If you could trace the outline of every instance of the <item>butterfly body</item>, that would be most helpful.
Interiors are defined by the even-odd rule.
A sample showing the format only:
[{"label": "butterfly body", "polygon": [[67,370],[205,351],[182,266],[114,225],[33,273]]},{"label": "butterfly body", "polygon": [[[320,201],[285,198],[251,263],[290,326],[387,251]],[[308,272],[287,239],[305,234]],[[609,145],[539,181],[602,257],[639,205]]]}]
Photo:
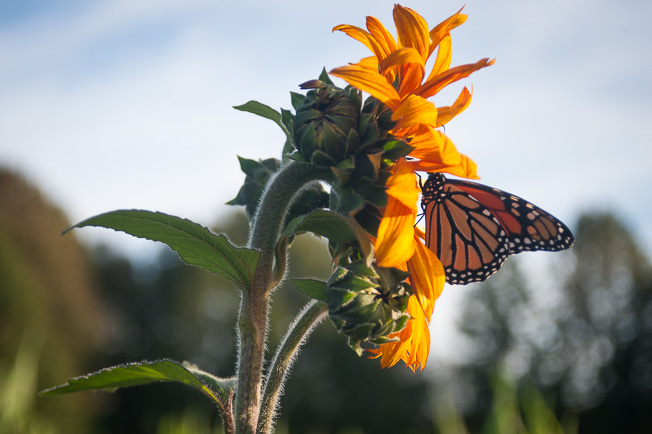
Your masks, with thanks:
[{"label": "butterfly body", "polygon": [[426,220],[426,245],[437,254],[444,266],[447,282],[451,284],[462,284],[483,281],[499,269],[508,256],[525,251],[557,251],[569,248],[574,241],[571,231],[560,221],[542,209],[519,197],[498,189],[467,181],[447,179],[442,173],[432,173],[422,187],[422,205]]}]

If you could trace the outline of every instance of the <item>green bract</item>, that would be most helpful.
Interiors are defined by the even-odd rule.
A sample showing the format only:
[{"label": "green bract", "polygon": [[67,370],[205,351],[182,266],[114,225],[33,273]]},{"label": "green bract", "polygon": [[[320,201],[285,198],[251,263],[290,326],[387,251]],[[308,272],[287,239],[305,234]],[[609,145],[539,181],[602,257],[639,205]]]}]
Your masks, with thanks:
[{"label": "green bract", "polygon": [[337,268],[331,276],[327,284],[327,300],[329,311],[329,316],[338,331],[348,336],[350,347],[360,355],[362,351],[360,344],[364,342],[379,344],[391,341],[387,336],[402,329],[411,316],[406,312],[408,299],[412,292],[410,285],[404,281],[407,277],[408,273],[392,268],[368,267],[361,261]]}]

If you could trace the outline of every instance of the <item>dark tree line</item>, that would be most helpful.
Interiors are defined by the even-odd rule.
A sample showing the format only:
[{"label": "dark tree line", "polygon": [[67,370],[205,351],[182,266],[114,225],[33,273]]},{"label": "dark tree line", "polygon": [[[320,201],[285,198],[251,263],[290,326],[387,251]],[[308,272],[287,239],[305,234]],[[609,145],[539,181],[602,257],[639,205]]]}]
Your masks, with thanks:
[{"label": "dark tree line", "polygon": [[483,284],[477,285],[469,295],[460,327],[472,343],[474,356],[457,371],[473,392],[462,398],[468,413],[470,428],[480,429],[491,406],[491,382],[493,374],[504,373],[525,383],[532,381],[544,392],[560,417],[570,413],[576,415],[580,433],[648,432],[652,430],[652,282],[652,267],[631,233],[617,217],[607,212],[581,216],[575,228],[576,246],[555,259],[555,265],[540,277],[527,279],[517,260],[509,260],[503,270]]},{"label": "dark tree line", "polygon": [[[445,401],[471,432],[493,432],[487,428],[501,376],[521,383],[519,399],[528,401],[534,383],[560,421],[572,414],[581,433],[652,432],[652,276],[650,263],[632,234],[617,217],[607,212],[582,216],[574,227],[577,243],[569,252],[555,255],[552,267],[525,270],[518,258],[509,259],[502,270],[483,284],[468,288],[459,325],[466,335],[468,359],[451,369],[430,364],[435,372],[443,372],[457,399],[454,403],[449,389],[428,375],[397,367],[381,371],[377,361],[357,357],[328,322],[320,325],[298,358],[282,401],[283,417],[278,427],[293,432],[381,432],[414,433],[445,432],[437,420],[447,416],[435,410],[434,402]],[[25,336],[39,335],[44,343],[31,356],[39,360],[36,387],[42,389],[110,364],[166,357],[190,361],[221,376],[232,374],[235,350],[233,337],[238,291],[219,278],[181,264],[174,254],[163,250],[159,257],[136,264],[101,248],[89,254],[75,242],[75,235],[58,235],[70,222],[39,195],[37,191],[12,173],[0,172],[0,382],[6,381]],[[204,415],[213,427],[220,427],[210,403],[198,394],[179,385],[162,384],[118,391],[114,394],[83,394],[30,402],[24,417],[48,421],[48,427],[63,432],[156,433],[162,417],[190,409]],[[309,235],[297,238],[291,254],[291,269],[295,276],[327,277],[329,259],[323,241]],[[288,285],[273,295],[270,348],[274,348],[294,314],[308,300]],[[222,220],[215,230],[226,232],[236,242],[245,243],[247,227],[243,213]]]}]

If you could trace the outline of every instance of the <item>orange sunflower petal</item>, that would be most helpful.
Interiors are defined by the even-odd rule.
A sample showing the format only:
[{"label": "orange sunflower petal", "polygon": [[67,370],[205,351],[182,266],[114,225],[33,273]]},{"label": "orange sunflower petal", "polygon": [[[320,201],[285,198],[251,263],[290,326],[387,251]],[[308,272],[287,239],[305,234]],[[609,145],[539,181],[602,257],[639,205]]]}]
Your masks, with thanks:
[{"label": "orange sunflower petal", "polygon": [[452,59],[452,44],[450,35],[446,35],[439,44],[438,50],[435,62],[432,68],[427,80],[429,80],[447,70],[450,66]]},{"label": "orange sunflower petal", "polygon": [[383,55],[384,51],[383,48],[373,36],[373,35],[361,28],[356,26],[348,25],[337,25],[332,30],[333,32],[337,31],[341,31],[343,32],[352,38],[362,43],[370,49],[376,56]]},{"label": "orange sunflower petal", "polygon": [[461,65],[450,69],[434,77],[427,81],[414,91],[414,93],[423,96],[425,99],[433,96],[446,86],[451,83],[467,77],[478,70],[491,65],[495,62],[495,59],[486,58],[472,64]]},{"label": "orange sunflower petal", "polygon": [[377,262],[379,266],[387,267],[394,266],[404,263],[414,255],[413,230],[416,213],[415,205],[418,199],[419,189],[416,183],[416,178],[410,166],[403,160],[399,160],[393,173],[387,181],[387,188],[388,202],[383,214],[379,227],[375,246]]},{"label": "orange sunflower petal", "polygon": [[397,123],[394,129],[398,130],[421,124],[435,127],[438,121],[438,111],[434,104],[419,96],[415,95],[408,95],[394,111],[391,118]]},{"label": "orange sunflower petal", "polygon": [[399,159],[393,169],[393,173],[388,179],[386,183],[387,190],[386,191],[388,196],[400,201],[405,207],[414,207],[418,199],[418,196],[420,192],[416,182],[416,178],[410,165],[403,159]]},{"label": "orange sunflower petal", "polygon": [[412,317],[408,322],[405,328],[398,333],[391,336],[400,340],[387,343],[376,349],[369,350],[370,353],[375,354],[369,358],[381,358],[380,363],[382,368],[390,367],[402,360],[413,370],[419,369],[423,370],[426,364],[430,346],[430,335],[428,326],[428,322],[415,296],[411,296],[408,301],[408,306],[407,310]]},{"label": "orange sunflower petal", "polygon": [[415,247],[412,240],[413,236],[413,227],[416,215],[414,204],[410,207],[406,207],[398,200],[390,196],[379,226],[377,240],[376,238],[375,249],[377,264],[382,267],[392,267],[405,262],[413,256]]},{"label": "orange sunflower petal", "polygon": [[460,153],[461,159],[460,163],[453,165],[447,165],[439,163],[422,160],[413,160],[408,162],[414,171],[437,172],[445,172],[457,176],[470,179],[479,179],[477,172],[477,165],[470,157]]},{"label": "orange sunflower petal", "polygon": [[387,81],[383,76],[362,66],[356,65],[349,65],[336,68],[330,71],[330,74],[343,79],[353,86],[363,91],[365,91],[389,106],[393,110],[397,108],[400,102],[400,98],[397,92]]},{"label": "orange sunflower petal", "polygon": [[405,47],[410,47],[416,49],[422,57],[424,62],[428,58],[430,46],[430,36],[427,23],[424,18],[414,11],[412,9],[396,4],[393,13],[394,20],[397,30],[398,38],[400,46]]},{"label": "orange sunflower petal", "polygon": [[438,112],[437,123],[436,128],[446,124],[453,118],[462,112],[470,105],[472,96],[471,92],[465,87],[464,87],[462,91],[453,105],[449,107],[445,106],[439,107]]},{"label": "orange sunflower petal", "polygon": [[436,47],[440,42],[450,31],[464,23],[468,17],[464,14],[460,14],[463,8],[461,8],[458,12],[445,20],[433,28],[430,32],[431,45],[430,50],[431,55]]},{"label": "orange sunflower petal", "polygon": [[411,157],[430,162],[447,166],[452,166],[460,164],[461,156],[453,142],[445,134],[429,126],[421,129],[421,132],[413,137],[409,144],[415,148],[410,153]]},{"label": "orange sunflower petal", "polygon": [[414,293],[418,300],[425,314],[428,319],[432,314],[435,303],[443,291],[445,280],[444,268],[437,256],[420,241],[419,235],[415,233],[415,253],[408,262],[408,269],[410,273],[410,281],[412,285]]},{"label": "orange sunflower petal", "polygon": [[398,46],[395,40],[391,34],[377,18],[370,16],[366,17],[366,26],[371,35],[372,35],[382,49],[381,52],[383,56],[378,56],[379,62],[383,60],[387,56],[394,51],[398,49]]}]

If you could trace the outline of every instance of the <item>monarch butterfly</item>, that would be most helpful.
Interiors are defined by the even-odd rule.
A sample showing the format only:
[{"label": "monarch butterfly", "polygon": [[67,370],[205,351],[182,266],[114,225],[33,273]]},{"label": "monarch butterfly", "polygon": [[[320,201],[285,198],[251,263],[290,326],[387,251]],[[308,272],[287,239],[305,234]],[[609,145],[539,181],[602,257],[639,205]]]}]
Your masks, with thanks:
[{"label": "monarch butterfly", "polygon": [[422,205],[426,220],[426,246],[437,254],[445,269],[446,279],[449,284],[464,284],[483,281],[498,270],[509,255],[527,251],[558,251],[572,247],[574,240],[571,231],[559,220],[545,211],[521,198],[501,190],[472,182],[447,179],[442,173],[431,173],[422,188]]}]

